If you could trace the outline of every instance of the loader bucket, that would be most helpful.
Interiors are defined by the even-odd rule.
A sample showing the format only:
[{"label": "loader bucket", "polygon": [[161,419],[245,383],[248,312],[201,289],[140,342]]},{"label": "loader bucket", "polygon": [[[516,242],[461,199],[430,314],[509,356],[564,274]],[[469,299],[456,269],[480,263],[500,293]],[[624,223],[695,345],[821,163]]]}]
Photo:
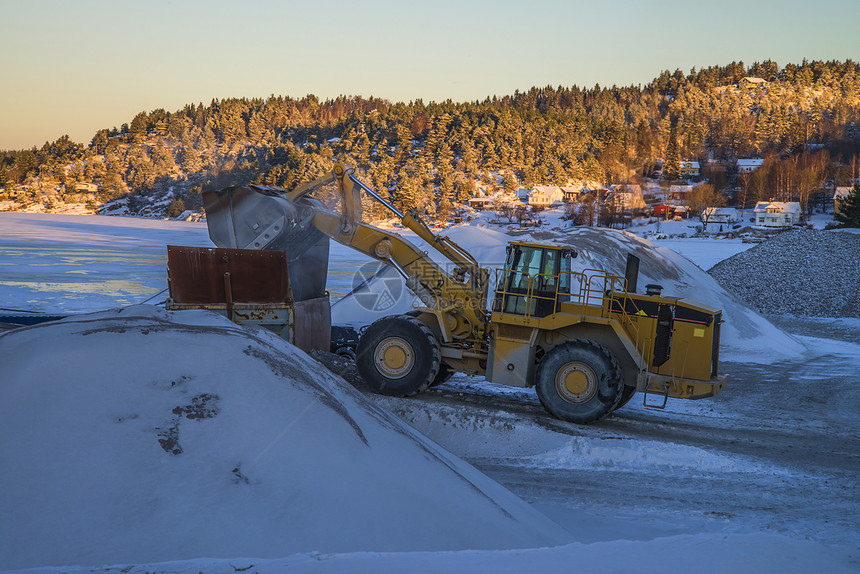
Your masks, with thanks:
[{"label": "loader bucket", "polygon": [[294,203],[281,196],[268,194],[265,189],[254,189],[246,187],[233,187],[218,191],[207,191],[202,194],[205,208],[210,239],[220,248],[282,251],[286,254],[294,301],[303,301],[325,296],[329,248],[329,238],[312,226],[313,211],[308,205],[315,200],[306,198]]}]

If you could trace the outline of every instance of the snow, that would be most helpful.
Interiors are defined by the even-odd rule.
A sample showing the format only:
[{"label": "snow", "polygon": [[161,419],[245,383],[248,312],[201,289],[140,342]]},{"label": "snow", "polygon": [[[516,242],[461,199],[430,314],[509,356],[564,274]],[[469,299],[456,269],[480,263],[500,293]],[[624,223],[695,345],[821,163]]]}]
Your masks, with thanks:
[{"label": "snow", "polygon": [[[661,282],[665,294],[678,294],[725,310],[723,365],[732,377],[728,391],[704,401],[675,401],[657,414],[634,401],[602,424],[580,427],[533,415],[541,409],[531,390],[489,387],[461,374],[421,400],[366,397],[288,344],[263,331],[245,331],[215,315],[199,312],[169,313],[157,307],[131,306],[165,288],[165,244],[210,245],[204,223],[0,213],[0,298],[7,307],[97,313],[0,335],[0,459],[0,569],[32,568],[38,572],[339,572],[612,571],[661,572],[856,572],[860,561],[855,461],[860,353],[857,319],[783,319],[809,331],[791,336],[729,295],[702,270],[746,248],[735,240],[675,238],[647,240],[617,231],[555,230],[552,239],[571,242],[581,251],[576,263],[621,272],[627,250],[643,255],[641,283]],[[479,224],[451,227],[444,232],[491,267],[502,263],[508,235]],[[333,244],[330,289],[336,298],[352,290],[354,268],[370,261]],[[774,450],[762,437],[787,437]],[[168,453],[174,433],[182,453]],[[348,298],[333,308],[356,311]],[[468,407],[460,397],[489,399]]]},{"label": "snow", "polygon": [[84,215],[93,213],[93,208],[84,203],[70,203],[58,202],[49,210],[40,202],[34,203],[29,206],[22,209],[20,205],[14,201],[10,200],[0,201],[0,212],[39,213],[45,213],[71,215]]},{"label": "snow", "polygon": [[495,572],[502,574],[518,574],[523,572],[568,573],[573,569],[588,572],[629,572],[662,574],[669,572],[726,573],[779,572],[783,574],[806,574],[810,572],[825,572],[836,574],[856,572],[856,561],[848,554],[835,556],[831,551],[811,541],[796,541],[789,546],[782,537],[763,534],[740,535],[736,534],[721,535],[703,534],[692,536],[672,536],[653,541],[622,540],[588,544],[577,543],[553,548],[488,552],[484,551],[392,553],[363,552],[347,554],[305,553],[274,560],[243,558],[227,560],[202,559],[156,564],[139,564],[106,568],[78,567],[44,571],[71,574],[111,573],[138,574],[160,573],[177,574],[255,572],[261,574],[289,572],[299,574],[346,574],[396,572],[408,572],[416,574]]},{"label": "snow", "polygon": [[13,213],[0,213],[0,299],[3,307],[56,314],[84,312],[143,302],[166,289],[166,245],[212,246],[205,222],[197,223],[89,215],[56,215]]},{"label": "snow", "polygon": [[[249,556],[273,558],[314,550],[326,552],[500,549],[554,545],[568,541],[557,526],[509,492],[372,404],[288,343],[262,330],[246,331],[213,314],[191,311],[171,313],[149,306],[134,306],[10,332],[0,338],[0,355],[6,357],[0,405],[0,436],[16,438],[2,442],[0,457],[9,471],[0,476],[0,508],[4,508],[0,537],[0,568],[130,562],[159,562],[189,558]],[[40,360],[46,347],[51,349],[51,361]]]},{"label": "snow", "polygon": [[707,271],[718,263],[736,254],[741,253],[753,247],[754,243],[745,243],[740,239],[691,238],[677,239],[670,239],[656,239],[652,240],[655,245],[667,248],[683,256],[693,262],[702,269]]},{"label": "snow", "polygon": [[670,445],[657,441],[638,440],[633,443],[606,438],[593,439],[582,437],[573,437],[570,441],[559,448],[549,450],[523,459],[523,464],[542,468],[561,469],[597,470],[615,467],[642,469],[653,467],[673,467],[681,469],[695,469],[699,471],[740,472],[769,472],[773,474],[790,474],[789,471],[765,469],[759,464],[734,457],[716,455],[703,449],[686,445]]}]

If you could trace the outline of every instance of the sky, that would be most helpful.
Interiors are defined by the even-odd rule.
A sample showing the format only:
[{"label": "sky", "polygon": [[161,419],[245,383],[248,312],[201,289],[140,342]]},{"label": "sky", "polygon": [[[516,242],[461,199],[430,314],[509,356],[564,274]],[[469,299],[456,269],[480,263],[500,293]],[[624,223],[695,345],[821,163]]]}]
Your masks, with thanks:
[{"label": "sky", "polygon": [[473,101],[543,86],[646,85],[663,70],[699,68],[741,60],[747,64],[771,58],[781,65],[809,60],[860,60],[860,38],[848,23],[860,21],[860,3],[855,0],[728,0],[709,6],[692,1],[592,0],[437,0],[431,3],[387,0],[300,2],[289,0],[151,0],[146,2],[119,0],[0,0],[0,149],[28,149],[64,135],[87,145],[99,129],[122,126],[142,111],[174,111],[191,104],[232,97],[303,96],[311,93],[322,99],[346,95],[372,96],[393,101]]}]

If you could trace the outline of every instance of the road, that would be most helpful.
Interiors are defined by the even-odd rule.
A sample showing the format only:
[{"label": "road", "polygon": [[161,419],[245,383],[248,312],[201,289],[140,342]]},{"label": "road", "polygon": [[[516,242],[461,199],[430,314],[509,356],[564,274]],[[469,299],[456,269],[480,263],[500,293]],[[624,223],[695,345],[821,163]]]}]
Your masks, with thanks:
[{"label": "road", "polygon": [[[368,396],[456,455],[462,457],[537,507],[571,512],[554,517],[563,522],[587,512],[640,525],[643,537],[710,529],[737,530],[767,530],[803,539],[860,547],[860,369],[860,354],[856,345],[805,337],[816,330],[814,321],[785,320],[785,326],[793,328],[811,348],[810,353],[791,362],[768,365],[723,362],[722,370],[731,380],[727,390],[716,397],[699,401],[671,401],[664,410],[643,407],[641,395],[612,415],[587,427],[559,421],[544,412],[533,390],[510,389],[485,383],[482,379],[457,375],[447,383],[408,400],[371,395],[352,366],[340,365],[337,370]],[[835,327],[825,334],[854,342],[857,329]]]}]

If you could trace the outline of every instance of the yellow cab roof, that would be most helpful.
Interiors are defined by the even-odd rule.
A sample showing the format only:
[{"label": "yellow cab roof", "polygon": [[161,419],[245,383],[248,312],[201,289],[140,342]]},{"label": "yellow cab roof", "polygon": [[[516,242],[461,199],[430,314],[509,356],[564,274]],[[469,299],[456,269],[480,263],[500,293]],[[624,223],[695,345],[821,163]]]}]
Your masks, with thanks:
[{"label": "yellow cab roof", "polygon": [[530,241],[519,240],[515,241],[510,241],[509,244],[524,247],[547,249],[571,249],[570,245],[552,242],[544,242]]}]

